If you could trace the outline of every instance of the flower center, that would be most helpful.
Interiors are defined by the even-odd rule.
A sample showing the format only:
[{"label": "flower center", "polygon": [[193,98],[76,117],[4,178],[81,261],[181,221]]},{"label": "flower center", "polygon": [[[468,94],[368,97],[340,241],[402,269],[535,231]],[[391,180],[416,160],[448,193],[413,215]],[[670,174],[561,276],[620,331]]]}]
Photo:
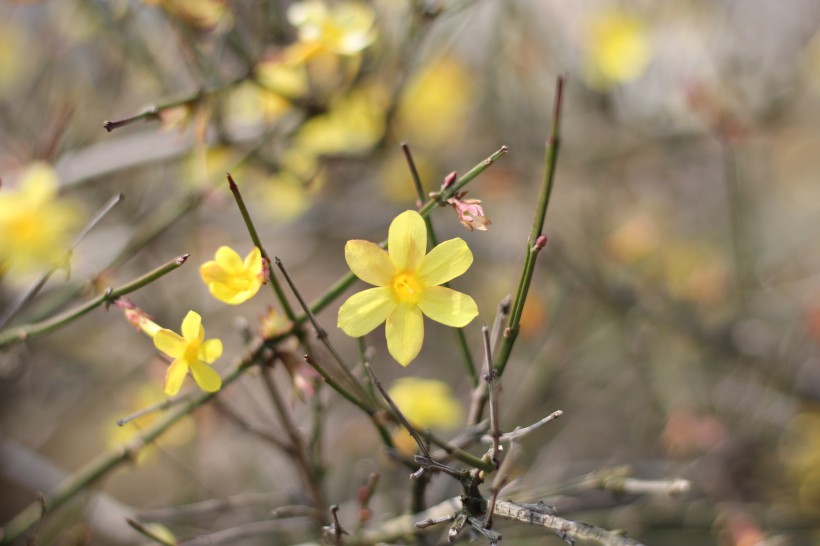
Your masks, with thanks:
[{"label": "flower center", "polygon": [[200,343],[197,339],[196,341],[189,341],[186,346],[183,358],[188,362],[195,362],[199,359],[200,347]]},{"label": "flower center", "polygon": [[393,278],[392,287],[396,297],[400,302],[416,304],[420,298],[423,287],[415,275],[411,273],[400,273]]}]

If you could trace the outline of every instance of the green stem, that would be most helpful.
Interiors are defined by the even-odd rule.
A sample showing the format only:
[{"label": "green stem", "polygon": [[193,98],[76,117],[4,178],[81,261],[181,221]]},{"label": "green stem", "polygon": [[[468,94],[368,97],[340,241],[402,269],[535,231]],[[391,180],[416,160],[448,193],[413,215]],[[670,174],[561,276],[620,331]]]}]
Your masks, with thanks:
[{"label": "green stem", "polygon": [[25,325],[0,332],[0,347],[16,342],[24,341],[33,338],[42,336],[57,330],[67,325],[74,320],[86,314],[97,307],[110,304],[120,297],[135,291],[153,282],[180,267],[189,258],[187,253],[127,284],[115,289],[108,288],[103,294],[75,308],[40,322]]},{"label": "green stem", "polygon": [[227,174],[230,189],[235,199],[244,221],[247,229],[255,246],[260,249],[261,254],[266,263],[269,272],[268,277],[274,292],[285,314],[290,321],[294,321],[296,316],[271,268],[271,260],[267,252],[262,244],[257,231],[237,185],[230,174]]},{"label": "green stem", "polygon": [[524,265],[507,327],[504,332],[503,339],[496,358],[495,363],[499,376],[503,374],[520,327],[520,321],[528,292],[534,272],[537,254],[543,247],[536,243],[541,235],[551,194],[556,167],[560,141],[559,135],[563,96],[563,77],[559,77],[556,85],[551,132],[547,142],[547,150],[545,156],[545,173],[538,199],[531,232],[527,244],[527,251]]},{"label": "green stem", "polygon": [[[156,421],[131,443],[111,449],[89,462],[44,497],[45,512],[52,512],[84,488],[120,464],[133,458],[143,446],[153,441],[180,419],[217,396],[218,393],[200,393],[189,401]],[[231,384],[256,362],[269,347],[294,334],[307,319],[306,314],[297,317],[292,328],[287,332],[264,340],[237,363],[233,370],[222,379],[223,388]],[[10,544],[38,522],[43,512],[41,502],[34,502],[12,519],[0,533],[0,544]],[[377,429],[385,445],[393,447],[392,439],[383,424],[379,422],[376,411],[354,397],[336,382],[307,356],[306,361],[322,376],[329,386],[367,414]],[[316,314],[334,301],[347,288],[357,279],[351,272],[341,278],[322,296],[311,305],[311,310]],[[491,465],[430,435],[430,441],[466,464],[489,471],[494,469]],[[470,171],[457,184],[459,189],[486,169],[508,150],[503,147]],[[431,200],[420,211],[423,216],[427,216],[439,201]],[[126,294],[120,289],[116,292],[118,296]],[[9,337],[13,340],[19,340],[19,335]],[[0,347],[4,344],[0,336]]]},{"label": "green stem", "polygon": [[[454,328],[454,330],[467,372],[474,388],[478,385],[479,381],[474,362],[466,337],[462,328]],[[406,143],[401,143],[401,147],[409,167],[418,199],[419,204],[424,203],[425,197],[422,184],[409,147]],[[430,244],[433,248],[438,245],[438,240],[429,216],[425,216],[424,219]],[[444,287],[449,287],[449,283],[444,283]]]}]

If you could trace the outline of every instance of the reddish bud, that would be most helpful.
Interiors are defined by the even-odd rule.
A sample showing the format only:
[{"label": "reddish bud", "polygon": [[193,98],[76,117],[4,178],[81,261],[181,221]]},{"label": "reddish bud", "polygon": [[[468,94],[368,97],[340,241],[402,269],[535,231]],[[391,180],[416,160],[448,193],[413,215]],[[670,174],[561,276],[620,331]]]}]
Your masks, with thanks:
[{"label": "reddish bud", "polygon": [[453,185],[456,181],[458,177],[457,172],[453,171],[445,177],[442,185],[442,189],[446,189]]},{"label": "reddish bud", "polygon": [[542,234],[537,237],[534,247],[536,251],[539,251],[543,249],[546,245],[548,241],[548,237]]}]

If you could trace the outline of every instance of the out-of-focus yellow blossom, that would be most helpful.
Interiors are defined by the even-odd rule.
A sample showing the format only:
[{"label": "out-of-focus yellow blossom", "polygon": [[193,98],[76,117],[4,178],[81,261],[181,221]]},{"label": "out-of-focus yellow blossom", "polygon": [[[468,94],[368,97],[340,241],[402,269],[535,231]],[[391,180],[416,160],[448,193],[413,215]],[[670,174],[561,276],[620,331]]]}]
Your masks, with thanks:
[{"label": "out-of-focus yellow blossom", "polygon": [[[115,423],[116,419],[112,419],[107,434],[107,445],[111,447],[120,446],[132,440],[143,430],[155,422],[161,412],[151,412],[136,418],[121,426]],[[159,447],[172,447],[185,445],[193,439],[196,433],[196,424],[192,416],[188,415],[183,417],[178,421],[164,434],[155,440]],[[117,418],[142,410],[165,400],[162,394],[153,384],[145,384],[134,392],[127,394],[127,402]],[[147,445],[139,452],[136,463],[142,462],[151,452],[152,446]]]},{"label": "out-of-focus yellow blossom", "polygon": [[362,51],[374,42],[376,35],[374,26],[375,14],[368,5],[358,2],[338,2],[329,7],[322,0],[308,0],[303,2],[296,2],[289,7],[287,14],[289,22],[297,28],[300,42],[306,46],[309,54],[313,54],[327,52],[340,55],[353,55]]},{"label": "out-of-focus yellow blossom", "polygon": [[798,484],[798,501],[801,509],[814,514],[820,514],[820,411],[804,411],[792,419],[785,431],[780,443],[780,457],[786,468]]},{"label": "out-of-focus yellow blossom", "polygon": [[688,241],[668,241],[662,247],[663,253],[659,256],[661,280],[671,295],[678,298],[705,303],[715,303],[725,299],[727,291],[727,267],[722,253],[711,246],[703,243]]},{"label": "out-of-focus yellow blossom", "polygon": [[215,260],[204,263],[200,268],[200,274],[212,295],[217,299],[227,304],[236,305],[243,303],[253,297],[267,280],[266,268],[259,248],[254,247],[243,261],[237,252],[226,246],[220,246],[215,255]]},{"label": "out-of-focus yellow blossom", "polygon": [[301,59],[293,59],[288,50],[278,58],[268,58],[261,61],[255,66],[255,75],[258,82],[268,90],[283,97],[291,99],[302,97],[308,92],[309,84],[307,75]]},{"label": "out-of-focus yellow blossom", "polygon": [[455,57],[445,57],[425,67],[409,81],[400,99],[397,112],[395,133],[415,147],[430,149],[451,143],[462,134],[466,121],[467,110],[472,101],[471,73]]},{"label": "out-of-focus yellow blossom", "polygon": [[452,327],[464,327],[478,315],[476,303],[470,296],[440,285],[464,273],[472,263],[473,256],[466,243],[458,237],[439,244],[427,254],[427,233],[423,217],[416,211],[406,211],[394,219],[389,228],[387,252],[374,243],[362,240],[349,240],[345,247],[345,258],[352,272],[360,279],[376,286],[353,295],[340,307],[337,324],[348,336],[361,337],[385,322],[388,349],[393,358],[403,366],[407,366],[420,352],[424,335],[423,314],[436,321]]},{"label": "out-of-focus yellow blossom", "polygon": [[633,263],[645,257],[657,248],[660,243],[660,232],[656,223],[649,213],[639,213],[630,217],[613,231],[605,240],[604,247],[608,254],[621,263]]},{"label": "out-of-focus yellow blossom", "polygon": [[278,160],[280,170],[253,187],[253,195],[264,204],[264,209],[270,218],[277,223],[287,223],[302,215],[310,206],[312,202],[312,195],[321,188],[324,182],[324,172],[318,159],[312,153],[306,153],[297,147],[292,147],[285,151]]},{"label": "out-of-focus yellow blossom", "polygon": [[[462,407],[452,395],[450,387],[446,383],[436,380],[407,377],[398,380],[389,390],[389,394],[400,410],[412,425],[420,430],[435,427],[448,428],[456,426],[461,422],[463,415]],[[417,445],[409,433],[403,428],[393,433],[393,442],[397,449],[406,455],[410,455],[417,451]]]},{"label": "out-of-focus yellow blossom", "polygon": [[292,110],[291,102],[279,94],[251,81],[247,81],[239,85],[229,93],[227,100],[227,116],[230,121],[245,126],[254,126],[260,123],[271,123],[279,119]]},{"label": "out-of-focus yellow blossom", "polygon": [[0,187],[0,268],[23,272],[52,267],[64,263],[69,246],[71,231],[77,224],[80,218],[78,210],[72,203],[57,198],[58,181],[56,172],[47,164],[38,162],[30,165],[22,172],[17,188]]},{"label": "out-of-focus yellow blossom", "polygon": [[183,179],[185,183],[194,188],[208,188],[225,183],[226,173],[230,172],[236,179],[241,179],[243,175],[243,168],[238,164],[240,156],[236,149],[228,146],[216,146],[212,147],[197,147],[183,164]]},{"label": "out-of-focus yellow blossom", "polygon": [[621,10],[610,9],[595,12],[587,19],[584,29],[584,40],[585,56],[584,75],[588,84],[597,89],[603,89],[637,79],[644,71],[649,63],[651,55],[651,47],[645,26],[642,20]]},{"label": "out-of-focus yellow blossom", "polygon": [[[32,64],[28,54],[32,52],[31,45],[27,43],[26,35],[22,32],[21,28],[9,21],[0,23],[0,91],[8,91],[13,88],[31,72]],[[20,51],[27,51],[27,56],[20,55]]]},{"label": "out-of-focus yellow blossom", "polygon": [[387,392],[404,415],[413,426],[419,428],[441,427],[446,428],[458,425],[462,420],[462,408],[458,401],[453,397],[450,386],[446,383],[433,379],[424,379],[416,377],[404,377],[396,381]]},{"label": "out-of-focus yellow blossom", "polygon": [[166,12],[197,28],[209,30],[217,28],[227,30],[232,24],[231,12],[225,0],[143,0],[144,3],[158,5],[162,7]]},{"label": "out-of-focus yellow blossom", "polygon": [[318,155],[353,154],[364,152],[370,149],[380,141],[385,131],[385,95],[381,89],[371,87],[367,89],[356,89],[334,101],[328,112],[311,119],[304,124],[295,137],[296,144],[303,151]]},{"label": "out-of-focus yellow blossom", "polygon": [[260,335],[265,338],[269,338],[283,334],[291,330],[293,323],[283,314],[277,311],[272,307],[268,307],[266,313],[260,317]]},{"label": "out-of-focus yellow blossom", "polygon": [[161,329],[154,337],[154,344],[161,351],[173,359],[167,371],[164,390],[165,395],[173,396],[178,393],[189,369],[199,387],[206,392],[214,392],[220,389],[222,381],[218,373],[208,365],[218,359],[222,354],[222,342],[218,339],[205,339],[205,331],[201,323],[201,316],[193,311],[189,311],[181,325],[182,337],[169,329]]}]

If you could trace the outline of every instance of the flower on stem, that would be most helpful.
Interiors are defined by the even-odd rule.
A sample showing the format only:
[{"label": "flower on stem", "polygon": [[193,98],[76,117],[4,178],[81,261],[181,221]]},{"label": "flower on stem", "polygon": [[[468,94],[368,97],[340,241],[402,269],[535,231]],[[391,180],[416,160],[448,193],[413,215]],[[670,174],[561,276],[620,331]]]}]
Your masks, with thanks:
[{"label": "flower on stem", "polygon": [[265,262],[262,258],[260,249],[255,246],[243,261],[237,252],[226,246],[220,246],[215,255],[215,260],[204,263],[200,268],[201,277],[214,297],[225,303],[233,305],[241,304],[255,295],[267,280],[268,271]]},{"label": "flower on stem", "polygon": [[214,392],[220,389],[222,381],[218,373],[208,365],[218,359],[222,354],[222,342],[218,339],[205,339],[205,334],[200,315],[193,311],[189,311],[181,325],[182,337],[169,329],[160,329],[154,337],[154,344],[160,351],[174,359],[166,373],[164,393],[169,396],[173,396],[178,393],[189,369],[199,387],[206,392]]},{"label": "flower on stem", "polygon": [[150,337],[152,338],[163,328],[153,321],[152,317],[126,297],[120,297],[114,303],[121,309],[122,309],[127,320]]},{"label": "flower on stem", "polygon": [[455,210],[462,225],[470,231],[474,229],[481,231],[487,231],[487,226],[492,223],[484,214],[483,208],[480,204],[482,200],[474,199],[463,199],[467,192],[465,191],[456,194],[447,201]]},{"label": "flower on stem", "polygon": [[29,271],[58,266],[65,259],[69,244],[68,235],[79,219],[78,210],[71,204],[57,199],[57,175],[51,167],[43,163],[32,163],[22,173],[18,187],[14,189],[0,188],[0,269],[13,267],[19,271]]},{"label": "flower on stem", "polygon": [[353,55],[359,53],[373,43],[376,35],[374,30],[375,14],[367,4],[356,2],[345,2],[335,3],[331,9],[322,0],[308,0],[290,5],[287,15],[289,22],[297,28],[300,42],[315,52],[327,52],[342,55]]},{"label": "flower on stem", "polygon": [[426,254],[427,233],[423,217],[415,211],[406,211],[395,218],[390,225],[387,252],[374,243],[362,240],[349,240],[345,247],[345,258],[352,272],[361,279],[376,286],[353,295],[340,307],[337,324],[348,336],[361,337],[385,322],[388,349],[393,358],[405,367],[420,353],[424,335],[423,314],[436,321],[452,327],[464,327],[478,315],[476,303],[470,296],[440,285],[464,273],[473,261],[472,252],[460,237],[443,242]]}]

